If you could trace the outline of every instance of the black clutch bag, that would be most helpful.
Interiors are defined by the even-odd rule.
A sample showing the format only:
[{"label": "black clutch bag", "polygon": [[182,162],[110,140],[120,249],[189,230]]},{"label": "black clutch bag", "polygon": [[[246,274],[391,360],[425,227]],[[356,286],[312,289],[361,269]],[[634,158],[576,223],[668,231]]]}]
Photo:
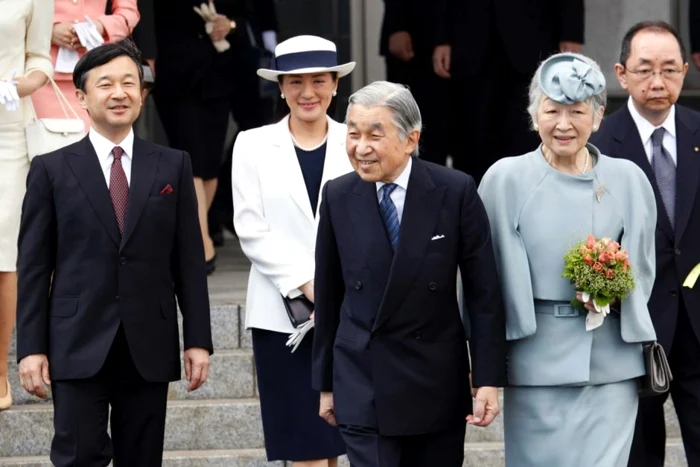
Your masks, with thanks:
[{"label": "black clutch bag", "polygon": [[672,375],[664,350],[660,344],[654,343],[644,345],[643,350],[646,371],[646,375],[641,378],[639,392],[639,397],[648,397],[662,394],[669,391]]},{"label": "black clutch bag", "polygon": [[292,325],[296,328],[300,325],[310,320],[311,315],[314,310],[314,304],[303,295],[295,298],[282,297],[286,311]]}]

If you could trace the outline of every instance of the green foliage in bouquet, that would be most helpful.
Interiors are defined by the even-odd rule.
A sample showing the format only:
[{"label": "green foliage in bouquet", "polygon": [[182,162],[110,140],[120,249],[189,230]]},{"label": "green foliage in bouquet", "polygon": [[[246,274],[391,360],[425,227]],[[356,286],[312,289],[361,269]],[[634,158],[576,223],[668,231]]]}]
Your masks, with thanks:
[{"label": "green foliage in bouquet", "polygon": [[[634,287],[634,280],[630,263],[627,252],[620,248],[620,244],[608,238],[597,239],[590,234],[586,240],[578,243],[567,252],[564,257],[565,268],[562,277],[568,278],[578,291],[588,293],[598,306],[607,306],[615,299],[622,301]],[[574,299],[570,305],[584,310],[583,303]]]}]

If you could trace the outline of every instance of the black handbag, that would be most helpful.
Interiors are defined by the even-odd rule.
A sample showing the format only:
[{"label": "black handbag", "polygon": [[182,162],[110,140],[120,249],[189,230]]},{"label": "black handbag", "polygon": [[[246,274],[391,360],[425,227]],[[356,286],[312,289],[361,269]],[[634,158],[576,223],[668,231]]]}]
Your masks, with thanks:
[{"label": "black handbag", "polygon": [[640,379],[639,397],[649,397],[659,395],[669,391],[672,379],[672,373],[663,348],[659,343],[656,342],[644,345],[643,350],[646,371],[646,375]]},{"label": "black handbag", "polygon": [[311,315],[314,310],[314,304],[303,295],[295,298],[282,297],[286,311],[292,325],[296,328],[300,325],[305,323],[310,320]]}]

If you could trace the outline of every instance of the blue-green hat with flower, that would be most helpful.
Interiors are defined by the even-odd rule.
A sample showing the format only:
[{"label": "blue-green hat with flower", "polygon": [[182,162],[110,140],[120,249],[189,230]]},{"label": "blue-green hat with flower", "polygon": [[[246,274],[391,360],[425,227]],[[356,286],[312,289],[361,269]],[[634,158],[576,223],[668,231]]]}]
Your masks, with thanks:
[{"label": "blue-green hat with flower", "polygon": [[606,81],[602,72],[580,59],[578,55],[570,53],[562,53],[551,56],[540,66],[539,85],[543,92],[552,100],[564,104],[571,104],[584,101],[604,91],[606,87]]}]

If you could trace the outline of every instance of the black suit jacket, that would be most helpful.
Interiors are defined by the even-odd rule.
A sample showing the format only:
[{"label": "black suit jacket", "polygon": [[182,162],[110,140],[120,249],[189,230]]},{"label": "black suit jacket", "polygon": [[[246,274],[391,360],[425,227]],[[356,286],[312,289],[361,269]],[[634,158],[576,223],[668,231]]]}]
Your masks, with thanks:
[{"label": "black suit jacket", "polygon": [[437,24],[433,20],[433,3],[422,0],[384,0],[385,8],[380,36],[380,54],[385,57],[390,54],[388,47],[389,37],[396,32],[405,31],[409,33],[411,37],[415,56],[414,60],[432,66],[432,55],[435,44],[435,33],[434,28]]},{"label": "black suit jacket", "polygon": [[[87,137],[81,141],[33,160],[28,177],[19,237],[17,332],[17,360],[32,354],[48,354],[52,380],[90,378],[101,369],[118,328],[122,324],[135,365],[144,379],[155,383],[180,379],[180,361],[176,297],[183,317],[184,348],[201,347],[212,351],[209,306],[204,256],[190,161],[188,154],[156,145],[136,137],[134,142],[129,199],[123,237],[119,232],[108,188],[94,148]],[[169,184],[172,194],[160,194]]]},{"label": "black suit jacket", "polygon": [[154,20],[158,53],[157,61],[158,89],[154,91],[176,96],[186,92],[194,92],[205,98],[226,98],[230,96],[235,64],[233,58],[232,49],[239,47],[250,47],[250,41],[247,31],[247,19],[252,15],[247,0],[217,0],[215,4],[218,13],[236,21],[237,27],[226,38],[232,48],[222,53],[217,52],[205,30],[205,23],[192,8],[202,4],[203,0],[153,0]]},{"label": "black suit jacket", "polygon": [[451,71],[453,76],[468,76],[480,73],[498,73],[498,70],[484,70],[483,67],[494,46],[493,41],[500,40],[511,63],[522,74],[533,74],[541,61],[559,50],[560,41],[584,42],[584,0],[433,0],[435,45],[450,44],[452,48]]},{"label": "black suit jacket", "polygon": [[680,286],[692,268],[700,262],[700,133],[700,113],[676,104],[677,160],[675,230],[671,225],[659,193],[652,168],[642,144],[640,135],[626,105],[604,120],[599,132],[591,140],[605,155],[632,160],[642,168],[652,183],[656,196],[658,215],[656,234],[656,278],[649,304],[650,313],[655,326],[658,340],[667,352],[671,349],[673,341],[680,302],[685,305],[696,336],[700,336],[700,287],[689,289]]},{"label": "black suit jacket", "polygon": [[333,391],[336,417],[340,424],[378,428],[381,435],[410,435],[441,431],[462,423],[471,409],[468,374],[470,370],[465,333],[457,301],[456,286],[457,269],[461,271],[472,333],[470,343],[474,386],[504,386],[506,379],[505,320],[487,216],[471,176],[415,158],[409,180],[396,254],[392,251],[379,210],[376,185],[362,181],[355,172],[329,182],[324,187],[316,251],[315,295],[316,323],[313,351],[313,385],[318,391]]}]

